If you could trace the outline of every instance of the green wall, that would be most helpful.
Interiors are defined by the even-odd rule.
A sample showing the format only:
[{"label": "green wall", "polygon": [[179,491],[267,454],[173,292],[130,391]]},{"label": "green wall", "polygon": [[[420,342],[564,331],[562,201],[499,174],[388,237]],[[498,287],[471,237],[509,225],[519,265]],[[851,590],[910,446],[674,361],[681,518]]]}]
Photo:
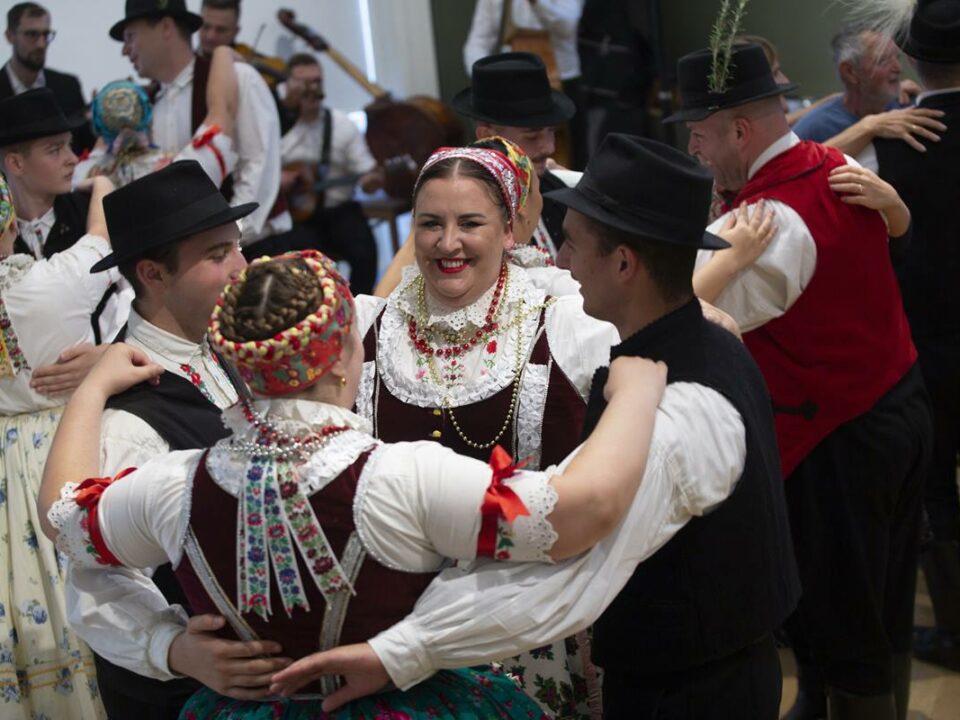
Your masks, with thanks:
[{"label": "green wall", "polygon": [[476,0],[431,0],[431,5],[441,99],[448,101],[459,91],[469,84],[469,77],[465,71],[463,60],[462,48],[469,31]]}]

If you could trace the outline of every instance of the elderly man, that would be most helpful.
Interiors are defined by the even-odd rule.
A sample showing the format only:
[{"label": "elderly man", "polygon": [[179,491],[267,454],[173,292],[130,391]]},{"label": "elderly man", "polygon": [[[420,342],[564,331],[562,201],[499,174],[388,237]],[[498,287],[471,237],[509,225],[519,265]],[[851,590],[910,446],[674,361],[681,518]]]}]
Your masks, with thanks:
[{"label": "elderly man", "polygon": [[799,139],[788,126],[768,62],[758,45],[737,46],[725,69],[708,49],[682,57],[677,65],[682,109],[668,120],[686,122],[691,134],[689,150],[712,170],[718,184],[737,192],[732,208],[766,202],[779,229],[764,254],[720,294],[715,303],[735,317],[744,331],[744,341],[764,373],[773,401],[793,536],[803,590],[798,610],[800,627],[813,646],[813,655],[827,685],[830,718],[903,718],[909,692],[909,662],[923,476],[929,457],[931,429],[928,402],[887,247],[887,228],[878,212],[844,201],[831,187],[828,174],[849,162],[839,151]]}]

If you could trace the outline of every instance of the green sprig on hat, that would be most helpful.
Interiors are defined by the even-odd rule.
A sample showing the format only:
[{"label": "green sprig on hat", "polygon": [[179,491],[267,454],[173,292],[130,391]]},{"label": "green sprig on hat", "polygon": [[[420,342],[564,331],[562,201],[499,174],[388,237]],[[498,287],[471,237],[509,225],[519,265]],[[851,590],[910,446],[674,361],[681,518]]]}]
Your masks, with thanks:
[{"label": "green sprig on hat", "polygon": [[727,91],[732,67],[732,52],[735,38],[740,34],[746,6],[749,0],[722,0],[720,11],[716,21],[711,31],[709,47],[713,57],[713,63],[709,81],[709,90],[713,93],[720,95]]}]

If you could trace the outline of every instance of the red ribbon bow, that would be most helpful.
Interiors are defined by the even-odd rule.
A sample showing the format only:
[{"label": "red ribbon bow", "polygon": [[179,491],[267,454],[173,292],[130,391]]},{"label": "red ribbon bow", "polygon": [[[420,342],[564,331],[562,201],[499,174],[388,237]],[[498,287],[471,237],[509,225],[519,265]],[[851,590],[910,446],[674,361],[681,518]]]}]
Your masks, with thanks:
[{"label": "red ribbon bow", "polygon": [[212,125],[203,133],[192,140],[192,144],[195,149],[199,149],[203,147],[208,147],[217,160],[220,167],[223,178],[226,178],[227,173],[225,161],[219,149],[213,143],[213,139],[223,131],[219,125]]},{"label": "red ribbon bow", "polygon": [[104,539],[99,524],[97,511],[100,499],[104,491],[113,483],[129,474],[136,469],[131,467],[125,469],[112,478],[89,478],[83,481],[77,488],[74,500],[78,506],[87,510],[88,516],[87,528],[91,542],[96,552],[96,559],[99,564],[119,566],[123,563],[111,552]]},{"label": "red ribbon bow", "polygon": [[492,451],[489,464],[493,471],[492,480],[485,493],[481,509],[482,519],[477,548],[478,556],[495,556],[497,533],[499,518],[503,517],[507,522],[512,523],[520,516],[530,516],[529,510],[514,490],[504,483],[505,480],[515,475],[517,470],[521,469],[527,464],[526,460],[514,464],[512,457],[498,444]]}]

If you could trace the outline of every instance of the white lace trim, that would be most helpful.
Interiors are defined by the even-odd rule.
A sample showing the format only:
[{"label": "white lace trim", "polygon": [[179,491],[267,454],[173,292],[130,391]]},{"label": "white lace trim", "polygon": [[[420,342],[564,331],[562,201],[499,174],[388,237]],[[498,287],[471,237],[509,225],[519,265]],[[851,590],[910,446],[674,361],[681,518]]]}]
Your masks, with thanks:
[{"label": "white lace trim", "polygon": [[81,566],[99,566],[94,555],[87,550],[92,544],[89,535],[80,525],[86,514],[75,502],[75,496],[79,483],[70,482],[61,488],[59,500],[55,501],[48,511],[47,517],[52,526],[58,531],[55,547],[73,562]]},{"label": "white lace trim", "polygon": [[531,515],[518,517],[511,527],[504,519],[500,518],[501,527],[512,534],[515,545],[511,553],[511,560],[518,561],[554,562],[548,554],[558,539],[558,535],[547,518],[554,510],[559,497],[554,487],[549,483],[549,475],[538,473],[528,475],[518,483],[511,485],[520,496]]},{"label": "white lace trim", "polygon": [[25,253],[18,253],[5,258],[0,264],[0,293],[4,293],[20,281],[20,280],[32,267],[36,261],[32,256]]},{"label": "white lace trim", "polygon": [[[415,270],[406,273],[407,282],[389,298],[382,319],[377,346],[377,364],[379,373],[390,393],[402,402],[419,407],[441,407],[448,398],[454,407],[460,407],[487,399],[504,389],[514,380],[517,363],[517,332],[521,332],[521,351],[525,358],[529,357],[542,313],[530,311],[545,302],[546,293],[534,286],[521,268],[510,268],[510,284],[505,297],[504,318],[514,317],[519,313],[528,313],[523,323],[508,334],[499,336],[492,368],[483,363],[486,347],[476,347],[461,357],[463,367],[471,368],[464,384],[452,389],[456,397],[451,397],[451,388],[439,386],[425,369],[417,366],[417,352],[410,342],[407,330],[407,321],[410,313],[415,311],[415,305],[411,305],[412,281],[419,273]],[[480,304],[484,315],[488,304]]]},{"label": "white lace trim", "polygon": [[376,365],[375,361],[363,362],[356,401],[356,408],[357,414],[365,420],[373,424],[375,420],[374,415],[374,397],[376,374]]},{"label": "white lace trim", "polygon": [[536,268],[551,267],[555,266],[555,261],[547,251],[535,245],[529,244],[528,245],[516,246],[506,253],[510,263],[521,268]]},{"label": "white lace trim", "polygon": [[542,433],[544,410],[549,387],[550,366],[529,363],[526,367],[523,378],[516,422],[517,430],[517,459],[527,461],[527,467],[532,470],[539,470],[542,457]]},{"label": "white lace trim", "polygon": [[178,519],[177,532],[177,555],[170,557],[172,568],[176,570],[183,558],[185,545],[190,525],[190,519],[192,510],[193,490],[196,470],[204,453],[200,452],[192,459],[188,468],[183,489],[181,512]]},{"label": "white lace trim", "polygon": [[414,567],[406,567],[383,555],[376,550],[375,544],[369,536],[366,526],[363,521],[365,504],[371,481],[382,473],[380,467],[382,459],[384,446],[381,445],[370,454],[359,479],[354,498],[353,509],[354,527],[367,553],[381,565],[390,569],[406,572],[422,572],[422,568]]}]

